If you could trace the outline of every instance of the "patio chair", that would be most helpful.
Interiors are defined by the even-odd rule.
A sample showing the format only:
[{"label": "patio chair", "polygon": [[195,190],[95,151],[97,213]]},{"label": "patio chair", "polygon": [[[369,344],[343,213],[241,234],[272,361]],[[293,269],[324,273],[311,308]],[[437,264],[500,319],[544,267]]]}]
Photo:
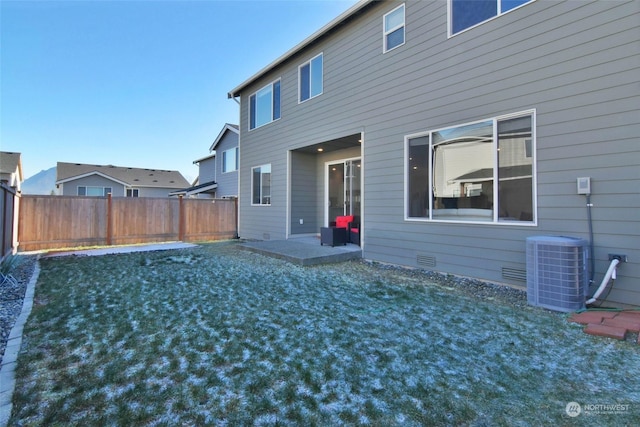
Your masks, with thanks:
[{"label": "patio chair", "polygon": [[[354,227],[354,216],[350,215],[351,216],[340,216],[336,217],[336,220],[329,223],[329,227],[321,227],[321,245],[327,244],[332,246],[341,245],[345,245],[350,242],[353,243],[352,236],[351,238],[352,229],[356,234],[359,230],[359,225]],[[359,245],[359,234],[355,235]]]}]

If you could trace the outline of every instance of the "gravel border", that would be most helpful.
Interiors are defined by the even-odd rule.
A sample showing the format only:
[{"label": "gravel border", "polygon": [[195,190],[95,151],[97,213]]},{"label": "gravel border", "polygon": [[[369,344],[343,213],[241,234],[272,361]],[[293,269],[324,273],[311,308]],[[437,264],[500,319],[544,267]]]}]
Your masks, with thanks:
[{"label": "gravel border", "polygon": [[476,298],[480,300],[487,300],[501,302],[516,307],[528,307],[526,289],[522,289],[504,284],[485,281],[468,277],[439,272],[426,269],[408,267],[391,264],[386,264],[373,261],[363,260],[364,263],[369,263],[383,270],[398,271],[415,278],[430,281],[446,288],[451,288],[465,295]]},{"label": "gravel border", "polygon": [[18,318],[22,311],[24,298],[27,286],[34,272],[38,256],[36,255],[18,255],[17,256],[17,264],[10,273],[18,282],[16,286],[8,282],[0,286],[0,365],[4,356],[9,336],[17,318]]}]

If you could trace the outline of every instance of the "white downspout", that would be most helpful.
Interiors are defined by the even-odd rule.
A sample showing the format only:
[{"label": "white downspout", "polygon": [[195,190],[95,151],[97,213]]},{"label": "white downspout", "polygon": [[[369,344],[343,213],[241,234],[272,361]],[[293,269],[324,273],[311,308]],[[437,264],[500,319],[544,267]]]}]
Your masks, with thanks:
[{"label": "white downspout", "polygon": [[606,287],[610,279],[616,280],[616,274],[617,266],[620,262],[620,260],[616,258],[612,259],[609,267],[600,285],[595,293],[592,298],[586,301],[586,305],[593,304],[602,293]]}]

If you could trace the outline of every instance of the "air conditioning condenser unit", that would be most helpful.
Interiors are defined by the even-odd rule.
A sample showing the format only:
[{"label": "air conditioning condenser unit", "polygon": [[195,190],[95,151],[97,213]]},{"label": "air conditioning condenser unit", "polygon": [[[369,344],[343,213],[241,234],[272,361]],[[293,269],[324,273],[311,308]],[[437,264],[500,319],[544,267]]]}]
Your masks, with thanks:
[{"label": "air conditioning condenser unit", "polygon": [[582,239],[562,236],[534,236],[526,239],[527,283],[527,300],[529,305],[541,307],[556,311],[569,312],[584,309],[589,284],[587,268],[588,250],[588,242]]}]

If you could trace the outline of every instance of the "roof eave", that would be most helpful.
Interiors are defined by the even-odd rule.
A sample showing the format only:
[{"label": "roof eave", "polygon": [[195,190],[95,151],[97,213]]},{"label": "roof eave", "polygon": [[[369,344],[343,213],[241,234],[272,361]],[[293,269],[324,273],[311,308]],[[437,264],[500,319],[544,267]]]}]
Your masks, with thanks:
[{"label": "roof eave", "polygon": [[57,185],[80,179],[93,175],[98,175],[104,178],[125,186],[129,186],[130,184],[105,174],[99,171],[91,171],[89,172],[57,180],[55,183]]},{"label": "roof eave", "polygon": [[302,50],[309,45],[339,25],[344,21],[375,0],[360,0],[360,1],[314,33],[288,51],[268,65],[255,74],[228,93],[228,99],[232,99],[238,97],[241,91],[253,82],[279,65],[295,54]]},{"label": "roof eave", "polygon": [[222,139],[224,135],[227,131],[230,131],[238,135],[239,135],[239,130],[235,128],[233,124],[226,123],[212,144],[210,148],[210,151],[214,151],[216,147]]}]

